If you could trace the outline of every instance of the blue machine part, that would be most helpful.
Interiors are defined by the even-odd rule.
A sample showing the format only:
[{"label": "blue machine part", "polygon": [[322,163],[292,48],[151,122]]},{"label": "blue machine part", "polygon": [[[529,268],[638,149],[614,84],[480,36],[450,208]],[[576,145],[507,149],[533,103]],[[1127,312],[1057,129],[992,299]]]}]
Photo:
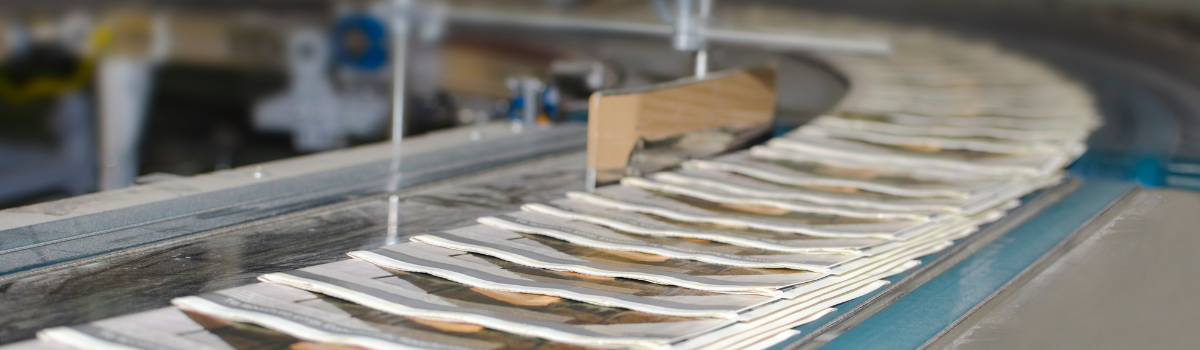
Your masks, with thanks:
[{"label": "blue machine part", "polygon": [[[552,118],[557,115],[560,107],[560,93],[555,87],[545,87],[540,93],[541,105],[536,107],[540,107],[542,112],[548,117]],[[523,120],[523,111],[527,104],[523,96],[522,97],[519,93],[510,100],[509,107],[506,114],[509,120]]]},{"label": "blue machine part", "polygon": [[542,107],[545,114],[552,119],[559,114],[559,106],[561,102],[560,93],[558,89],[552,85],[550,85],[543,89],[541,96]]},{"label": "blue machine part", "polygon": [[334,27],[332,36],[335,59],[337,63],[365,71],[372,71],[384,68],[388,62],[388,52],[386,47],[388,38],[387,28],[380,19],[370,15],[361,13],[348,15],[341,18]]},{"label": "blue machine part", "polygon": [[525,106],[525,102],[523,97],[517,96],[510,100],[508,109],[506,115],[509,120],[523,120],[523,110]]}]

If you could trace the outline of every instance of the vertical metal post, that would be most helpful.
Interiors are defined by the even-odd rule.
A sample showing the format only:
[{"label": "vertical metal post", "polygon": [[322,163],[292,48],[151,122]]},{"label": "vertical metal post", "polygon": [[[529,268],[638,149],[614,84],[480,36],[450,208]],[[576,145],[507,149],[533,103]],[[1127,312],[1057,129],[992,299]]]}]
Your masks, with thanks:
[{"label": "vertical metal post", "polygon": [[397,174],[400,170],[401,146],[404,131],[405,90],[408,44],[410,20],[409,15],[412,5],[411,0],[392,0],[392,9],[390,22],[392,63],[391,67],[393,75],[392,84],[392,112],[391,116],[392,122],[392,171]]},{"label": "vertical metal post", "polygon": [[698,6],[693,2],[697,0],[676,0],[676,13],[672,19],[673,29],[672,43],[674,48],[681,51],[694,51],[694,75],[698,78],[704,78],[708,69],[708,55],[702,30],[711,11],[712,0],[699,0]]},{"label": "vertical metal post", "polygon": [[708,68],[708,57],[706,49],[702,49],[695,52],[694,72],[695,78],[705,78]]},{"label": "vertical metal post", "polygon": [[708,54],[705,40],[703,38],[703,28],[706,26],[712,10],[713,0],[700,0],[698,19],[694,25],[699,41],[698,49],[695,54],[694,67],[694,74],[696,78],[704,78],[708,70]]},{"label": "vertical metal post", "polygon": [[676,0],[676,14],[673,19],[674,30],[673,41],[673,45],[676,50],[685,51],[696,51],[699,47],[699,38],[695,30],[695,25],[693,11],[693,0]]},{"label": "vertical metal post", "polygon": [[106,57],[100,60],[97,78],[97,92],[100,142],[99,173],[98,185],[100,190],[109,190],[129,186],[137,176],[138,166],[138,156],[137,147],[145,117],[145,109],[148,101],[153,65],[146,58],[120,57]]},{"label": "vertical metal post", "polygon": [[412,0],[392,0],[391,16],[389,25],[392,39],[391,44],[393,81],[392,98],[392,151],[391,176],[387,190],[394,193],[389,196],[388,229],[385,244],[390,245],[398,243],[398,233],[400,224],[399,211],[399,197],[394,192],[399,190],[402,180],[401,168],[402,150],[402,143],[404,131],[405,92],[410,15],[412,8]]},{"label": "vertical metal post", "polygon": [[[171,45],[169,18],[160,13],[152,15],[150,28],[151,39],[146,53],[126,53],[107,56],[100,59],[97,75],[97,94],[100,153],[99,158],[98,185],[100,190],[108,190],[130,186],[138,174],[138,146],[146,116],[153,79],[154,66],[169,54]],[[115,35],[128,35],[118,31]]]},{"label": "vertical metal post", "polygon": [[523,109],[523,120],[524,124],[529,125],[536,124],[538,112],[540,108],[539,93],[541,89],[541,83],[537,78],[531,77],[522,77],[520,85],[520,89],[522,93],[522,98],[525,105]]}]

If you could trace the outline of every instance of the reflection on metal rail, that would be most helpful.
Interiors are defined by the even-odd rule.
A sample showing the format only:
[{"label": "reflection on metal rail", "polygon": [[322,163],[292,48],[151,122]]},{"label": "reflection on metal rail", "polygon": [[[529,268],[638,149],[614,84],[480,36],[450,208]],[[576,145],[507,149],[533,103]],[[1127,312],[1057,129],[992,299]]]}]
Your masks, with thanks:
[{"label": "reflection on metal rail", "polygon": [[[489,26],[534,29],[572,30],[575,31],[660,36],[667,37],[674,34],[673,25],[624,22],[578,18],[558,17],[456,9],[448,12],[448,20],[454,24],[485,25]],[[890,54],[892,45],[886,40],[881,39],[875,40],[825,37],[807,35],[755,32],[736,30],[706,28],[701,34],[706,41],[733,44],[762,46],[776,49],[882,55]]]}]

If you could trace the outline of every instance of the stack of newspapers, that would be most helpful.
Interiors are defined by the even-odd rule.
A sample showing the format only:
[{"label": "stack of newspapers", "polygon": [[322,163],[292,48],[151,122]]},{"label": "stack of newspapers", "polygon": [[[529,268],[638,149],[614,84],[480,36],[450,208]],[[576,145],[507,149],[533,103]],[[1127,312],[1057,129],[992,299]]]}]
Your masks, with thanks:
[{"label": "stack of newspapers", "polygon": [[884,287],[886,278],[917,266],[920,257],[945,249],[1018,205],[1019,198],[1062,181],[1061,170],[1084,151],[1084,140],[1099,123],[1088,93],[1042,64],[993,47],[928,32],[895,35],[896,54],[889,58],[823,56],[852,83],[849,95],[835,111],[757,147],[711,158],[688,160],[673,170],[624,179],[591,192],[572,192],[555,201],[523,204],[520,211],[479,218],[477,225],[413,236],[410,241],[373,250],[348,252],[352,259],[259,277],[262,283],[172,300],[173,307],[40,332],[37,341],[13,346],[34,349],[575,349],[761,349],[797,333],[792,328],[821,318],[839,304]]}]

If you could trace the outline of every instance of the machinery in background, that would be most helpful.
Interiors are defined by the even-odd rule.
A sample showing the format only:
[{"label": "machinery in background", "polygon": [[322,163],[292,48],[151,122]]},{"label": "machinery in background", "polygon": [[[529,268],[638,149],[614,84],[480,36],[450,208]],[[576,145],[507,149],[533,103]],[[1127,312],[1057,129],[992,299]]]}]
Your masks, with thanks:
[{"label": "machinery in background", "polygon": [[289,33],[288,50],[289,85],[285,91],[260,101],[254,108],[253,124],[256,130],[290,134],[294,150],[305,152],[313,152],[345,147],[350,136],[365,138],[381,130],[386,123],[390,105],[385,96],[370,85],[370,75],[356,75],[350,80],[358,85],[357,89],[341,92],[335,90],[334,85],[326,73],[330,62],[330,46],[323,32],[315,28],[298,28]]},{"label": "machinery in background", "polygon": [[[139,175],[160,174],[189,175],[381,140],[387,137],[392,72],[387,22],[388,1],[345,2],[332,5],[329,12],[267,16],[253,10],[224,9],[224,15],[187,8],[123,8],[29,15],[30,20],[9,16],[4,22],[3,72],[0,84],[0,115],[0,205],[7,206],[154,181],[161,175],[139,179]],[[500,89],[481,90],[471,85],[504,86],[504,77],[525,74],[543,76],[549,61],[539,52],[532,61],[523,53],[461,40],[446,46],[446,7],[422,2],[412,17],[417,19],[407,58],[408,82],[408,133],[416,134],[467,123],[481,123],[504,115],[510,97]],[[332,21],[321,18],[334,14]]]},{"label": "machinery in background", "polygon": [[90,22],[86,16],[75,13],[59,18],[55,21],[39,18],[8,22],[3,53],[7,58],[0,67],[0,203],[11,203],[32,198],[48,198],[80,195],[96,189],[96,154],[93,150],[94,144],[92,99],[84,92],[94,70],[96,52],[101,44],[89,36]]},{"label": "machinery in background", "polygon": [[[159,7],[108,8],[112,3],[95,4],[81,20],[72,20],[76,42],[97,42],[79,67],[91,67],[76,88],[82,100],[66,110],[81,110],[93,115],[91,122],[68,122],[75,131],[54,130],[68,135],[75,150],[70,171],[53,171],[89,181],[76,181],[44,175],[26,176],[5,188],[22,188],[0,203],[54,191],[66,182],[74,183],[63,193],[71,195],[153,181],[163,176],[138,177],[158,173],[185,176],[295,156],[301,154],[384,140],[389,135],[387,114],[391,107],[392,54],[389,39],[388,1],[341,1],[321,6],[270,6],[257,2],[218,7],[168,1]],[[696,57],[698,66],[707,66],[707,42],[741,42],[793,49],[827,49],[821,46],[788,37],[705,29],[702,16],[709,2],[677,1],[670,19],[642,32],[621,29],[646,27],[619,22],[582,20],[547,25],[515,11],[481,11],[449,1],[412,1],[413,29],[405,54],[405,134],[417,134],[457,125],[482,123],[507,116],[528,123],[586,120],[587,97],[596,90],[647,85],[677,77],[676,54],[660,55],[665,51]],[[612,35],[651,46],[654,53],[622,43],[594,43],[577,39]],[[35,164],[15,155],[3,164],[7,168],[33,169]],[[631,68],[652,57],[673,63],[648,69]],[[673,46],[663,38],[689,36],[696,45]],[[59,8],[48,8],[46,18],[67,18]],[[35,32],[16,23],[4,31]],[[557,9],[578,6],[577,2],[554,2]],[[858,49],[877,52],[881,46],[871,43]],[[49,107],[42,107],[43,118],[51,113]]]},{"label": "machinery in background", "polygon": [[544,80],[529,76],[517,76],[506,78],[506,84],[513,94],[506,114],[509,120],[518,121],[526,124],[556,122],[586,122],[589,97],[596,91],[615,87],[620,81],[615,67],[602,61],[593,59],[565,59],[552,62],[549,69],[549,76]]}]

